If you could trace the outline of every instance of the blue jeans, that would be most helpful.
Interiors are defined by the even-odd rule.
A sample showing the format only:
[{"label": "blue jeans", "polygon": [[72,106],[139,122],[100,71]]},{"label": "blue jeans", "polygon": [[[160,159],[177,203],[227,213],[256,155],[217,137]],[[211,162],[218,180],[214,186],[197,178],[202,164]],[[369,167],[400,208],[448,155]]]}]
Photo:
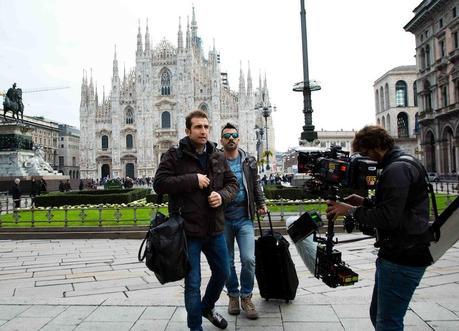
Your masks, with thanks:
[{"label": "blue jeans", "polygon": [[[187,323],[189,328],[193,330],[202,330],[202,309],[213,309],[223,289],[226,280],[228,276],[228,254],[225,239],[223,233],[215,236],[211,236],[204,238],[187,238],[188,250],[188,256],[191,268],[185,279],[185,307],[187,311]],[[201,285],[201,251],[205,254],[211,270],[211,277],[208,283],[202,302],[200,289]]]},{"label": "blue jeans", "polygon": [[370,317],[373,325],[376,331],[397,330],[403,330],[404,326],[403,321],[405,315],[410,301],[414,292],[420,281],[427,267],[415,267],[396,264],[384,259],[378,258],[376,262],[375,282],[370,310]]},{"label": "blue jeans", "polygon": [[[255,243],[253,223],[250,219],[231,220],[225,219],[225,237],[228,248],[229,258],[229,277],[226,284],[229,296],[246,298],[252,295],[254,284],[255,262]],[[240,283],[240,291],[239,288],[239,284],[234,263],[234,244],[235,238],[239,247],[241,264]]]}]

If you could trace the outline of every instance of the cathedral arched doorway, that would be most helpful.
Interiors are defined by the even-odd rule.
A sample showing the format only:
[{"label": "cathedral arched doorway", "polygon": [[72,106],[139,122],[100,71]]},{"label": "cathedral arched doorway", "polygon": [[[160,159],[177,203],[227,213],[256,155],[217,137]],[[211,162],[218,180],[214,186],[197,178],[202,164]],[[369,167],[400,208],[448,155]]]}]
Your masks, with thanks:
[{"label": "cathedral arched doorway", "polygon": [[101,177],[104,178],[109,177],[110,175],[110,166],[107,164],[103,164],[101,168]]},{"label": "cathedral arched doorway", "polygon": [[456,170],[455,157],[455,149],[454,138],[452,128],[448,126],[444,129],[441,146],[441,151],[442,171],[445,174],[451,174],[453,169]]},{"label": "cathedral arched doorway", "polygon": [[132,163],[127,163],[125,167],[125,172],[127,177],[133,178],[135,177],[134,174],[134,164]]}]

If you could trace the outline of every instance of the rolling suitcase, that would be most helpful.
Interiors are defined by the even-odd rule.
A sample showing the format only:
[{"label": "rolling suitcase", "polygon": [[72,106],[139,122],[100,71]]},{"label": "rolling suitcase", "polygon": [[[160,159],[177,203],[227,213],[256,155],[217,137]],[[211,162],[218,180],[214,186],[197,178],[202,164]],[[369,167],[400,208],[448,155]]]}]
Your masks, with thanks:
[{"label": "rolling suitcase", "polygon": [[288,302],[295,298],[296,293],[299,282],[297,277],[296,270],[289,251],[289,242],[279,233],[273,231],[270,214],[269,211],[267,215],[269,221],[270,229],[263,233],[261,227],[259,215],[257,213],[257,219],[260,232],[260,237],[255,242],[255,252],[256,264],[255,273],[261,297],[267,300],[272,299],[282,299]]}]

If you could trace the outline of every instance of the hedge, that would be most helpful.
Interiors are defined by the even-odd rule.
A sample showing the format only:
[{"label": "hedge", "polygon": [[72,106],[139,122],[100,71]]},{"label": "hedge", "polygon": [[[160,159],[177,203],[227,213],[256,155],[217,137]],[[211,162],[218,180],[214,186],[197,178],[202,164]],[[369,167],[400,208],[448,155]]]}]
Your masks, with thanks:
[{"label": "hedge", "polygon": [[[147,194],[146,197],[146,202],[149,203],[157,203],[158,201],[158,195],[156,194]],[[166,194],[164,194],[162,199],[162,203],[167,203],[168,201],[168,195]]]},{"label": "hedge", "polygon": [[35,199],[35,207],[49,207],[69,205],[77,205],[88,204],[92,205],[101,204],[116,204],[127,203],[141,199],[146,197],[147,193],[149,193],[151,189],[136,188],[138,189],[110,190],[92,190],[82,191],[60,192],[54,192],[44,195],[37,196]]}]

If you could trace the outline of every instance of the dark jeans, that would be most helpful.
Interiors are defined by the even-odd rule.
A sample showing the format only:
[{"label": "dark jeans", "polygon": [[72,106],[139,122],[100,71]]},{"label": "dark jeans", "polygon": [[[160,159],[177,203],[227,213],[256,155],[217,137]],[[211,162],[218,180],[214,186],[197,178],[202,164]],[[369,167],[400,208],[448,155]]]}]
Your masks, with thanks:
[{"label": "dark jeans", "polygon": [[[193,330],[202,330],[202,309],[213,309],[216,302],[219,298],[228,276],[228,255],[227,246],[223,234],[213,236],[201,239],[195,238],[187,238],[189,260],[191,268],[185,279],[185,305],[187,312],[187,323],[189,328]],[[211,277],[209,281],[204,295],[201,302],[201,294],[200,290],[201,284],[201,251],[205,254],[211,270]]]},{"label": "dark jeans", "polygon": [[403,330],[404,326],[403,321],[405,315],[410,301],[414,292],[420,281],[427,267],[415,267],[396,264],[386,260],[379,258],[376,261],[375,282],[370,310],[370,317],[373,325],[376,331],[397,330]]}]

